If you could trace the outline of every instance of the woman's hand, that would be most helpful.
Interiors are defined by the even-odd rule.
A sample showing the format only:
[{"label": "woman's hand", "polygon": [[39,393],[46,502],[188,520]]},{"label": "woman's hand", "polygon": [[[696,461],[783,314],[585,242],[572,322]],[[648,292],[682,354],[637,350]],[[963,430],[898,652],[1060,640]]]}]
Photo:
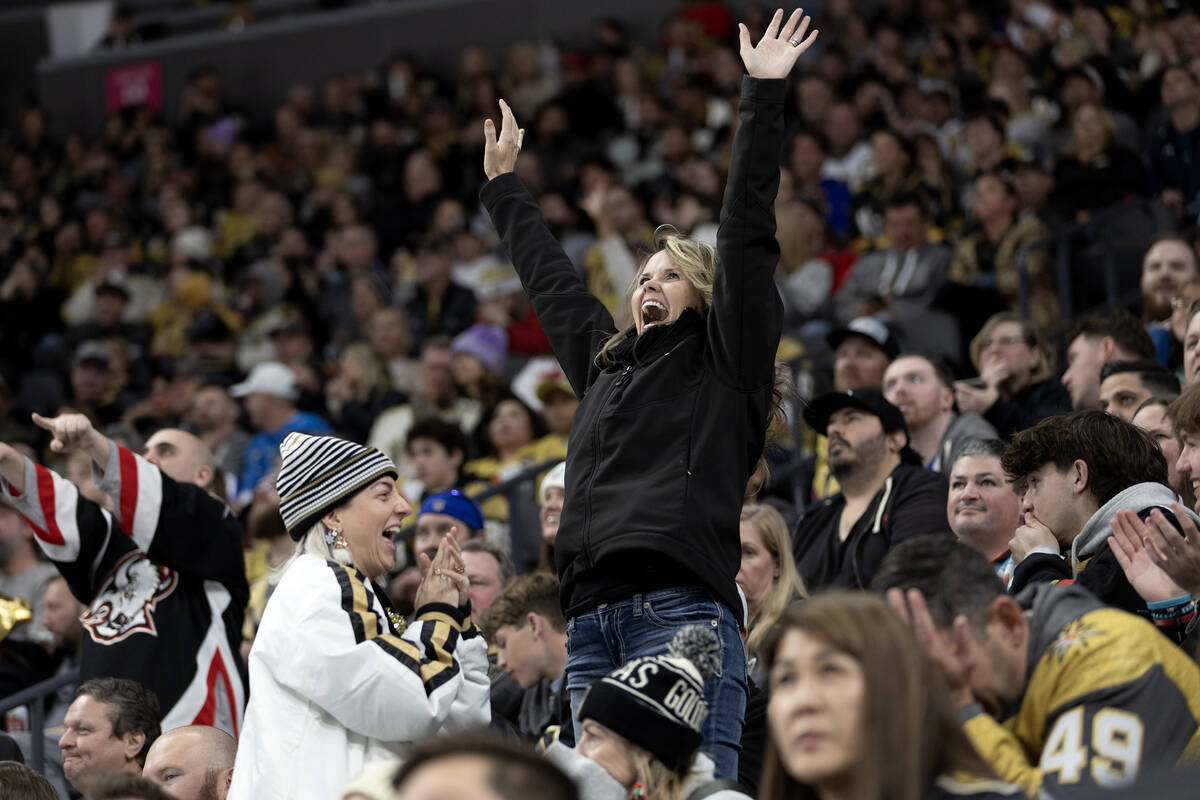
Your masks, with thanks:
[{"label": "woman's hand", "polygon": [[980,376],[985,382],[988,387],[998,392],[1002,384],[1010,378],[1012,374],[1011,369],[1007,362],[1000,357],[994,357],[986,360],[981,369]]},{"label": "woman's hand", "polygon": [[1130,510],[1120,510],[1111,522],[1113,533],[1107,540],[1130,584],[1147,603],[1167,601],[1188,593],[1169,578],[1167,574],[1154,562],[1150,548],[1146,543],[1149,531],[1137,514]]},{"label": "woman's hand", "polygon": [[1149,550],[1149,556],[1174,582],[1195,596],[1200,596],[1200,532],[1185,508],[1180,503],[1172,503],[1171,508],[1183,532],[1182,537],[1160,510],[1152,511],[1145,525],[1143,540]]},{"label": "woman's hand", "polygon": [[520,150],[522,133],[508,104],[502,98],[499,102],[502,116],[502,127],[498,138],[492,119],[485,119],[484,124],[485,147],[484,152],[484,167],[486,177],[490,180],[504,173],[512,172]]},{"label": "woman's hand", "polygon": [[750,76],[755,78],[770,79],[787,78],[800,55],[809,49],[818,36],[818,30],[808,31],[812,18],[803,15],[803,9],[797,8],[781,28],[783,13],[782,9],[777,10],[757,46],[752,45],[749,31],[744,23],[739,23],[740,55]]},{"label": "woman's hand", "polygon": [[999,398],[999,394],[997,390],[989,386],[982,388],[978,388],[965,381],[955,381],[954,390],[956,402],[961,413],[974,413],[982,416]]},{"label": "woman's hand", "polygon": [[432,559],[424,553],[418,554],[418,562],[424,577],[417,589],[414,605],[417,610],[429,603],[444,603],[458,607],[465,605],[469,598],[469,581],[465,573],[465,565],[455,537],[457,528],[452,528],[439,544],[437,551]]}]

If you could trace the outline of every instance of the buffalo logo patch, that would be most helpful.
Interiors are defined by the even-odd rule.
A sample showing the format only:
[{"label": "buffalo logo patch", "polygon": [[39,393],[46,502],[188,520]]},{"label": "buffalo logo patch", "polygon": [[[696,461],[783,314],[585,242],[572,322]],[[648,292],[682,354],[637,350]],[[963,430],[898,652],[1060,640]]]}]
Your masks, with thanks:
[{"label": "buffalo logo patch", "polygon": [[103,645],[119,642],[136,633],[145,633],[157,636],[154,614],[158,602],[172,593],[178,584],[178,576],[175,571],[156,565],[141,551],[132,551],[120,560],[104,582],[90,608],[81,615],[80,620],[94,641]]}]

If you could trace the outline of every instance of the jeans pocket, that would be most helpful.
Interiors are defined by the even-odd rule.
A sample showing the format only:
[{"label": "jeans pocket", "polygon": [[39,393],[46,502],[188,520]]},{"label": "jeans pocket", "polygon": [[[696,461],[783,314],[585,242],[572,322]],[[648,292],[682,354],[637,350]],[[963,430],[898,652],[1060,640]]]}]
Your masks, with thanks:
[{"label": "jeans pocket", "polygon": [[719,678],[723,672],[724,645],[719,619],[719,611],[715,602],[705,599],[698,599],[694,598],[665,598],[644,601],[642,610],[644,619],[647,624],[662,631],[677,631],[685,627],[696,626],[711,631],[716,641],[718,652],[716,674]]},{"label": "jeans pocket", "polygon": [[643,601],[642,612],[647,621],[665,628],[672,629],[692,624],[705,625],[717,630],[719,623],[719,609],[715,601],[701,593],[688,591],[684,593],[673,592],[650,595]]}]

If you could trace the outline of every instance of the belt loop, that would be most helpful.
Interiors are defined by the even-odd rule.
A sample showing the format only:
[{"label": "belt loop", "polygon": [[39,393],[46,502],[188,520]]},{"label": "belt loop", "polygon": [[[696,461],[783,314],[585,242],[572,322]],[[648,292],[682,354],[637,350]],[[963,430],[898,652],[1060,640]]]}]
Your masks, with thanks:
[{"label": "belt loop", "polygon": [[638,593],[633,596],[632,601],[632,606],[633,616],[636,618],[642,617],[644,606],[649,604],[644,602],[645,595]]}]

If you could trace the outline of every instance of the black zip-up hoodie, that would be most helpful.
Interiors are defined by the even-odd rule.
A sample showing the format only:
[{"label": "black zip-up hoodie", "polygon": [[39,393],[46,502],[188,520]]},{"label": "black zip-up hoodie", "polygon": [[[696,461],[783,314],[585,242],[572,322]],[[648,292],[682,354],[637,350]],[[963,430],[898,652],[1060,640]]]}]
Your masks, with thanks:
[{"label": "black zip-up hoodie", "polygon": [[844,544],[839,543],[839,526],[846,499],[841,492],[810,507],[793,532],[792,542],[799,572],[809,590],[834,587],[867,589],[889,549],[909,538],[930,534],[952,535],[946,512],[948,482],[945,476],[911,464],[900,463],[889,475],[851,530]]},{"label": "black zip-up hoodie", "polygon": [[[513,173],[502,174],[484,186],[480,195],[513,262],[556,355],[581,402],[569,437],[564,508],[555,548],[563,608],[568,617],[621,598],[611,594],[637,575],[639,564],[651,565],[658,575],[646,588],[700,584],[741,617],[743,609],[734,580],[740,565],[739,516],[746,483],[764,447],[783,309],[772,277],[779,258],[774,211],[782,144],[785,80],[743,79],[738,129],[722,208],[712,306],[704,315],[687,309],[673,324],[649,328],[640,338],[632,332],[611,352],[615,363],[603,367],[595,356],[616,330],[612,317],[590,293],[546,225],[536,203]],[[678,570],[679,583],[668,580]]]}]

